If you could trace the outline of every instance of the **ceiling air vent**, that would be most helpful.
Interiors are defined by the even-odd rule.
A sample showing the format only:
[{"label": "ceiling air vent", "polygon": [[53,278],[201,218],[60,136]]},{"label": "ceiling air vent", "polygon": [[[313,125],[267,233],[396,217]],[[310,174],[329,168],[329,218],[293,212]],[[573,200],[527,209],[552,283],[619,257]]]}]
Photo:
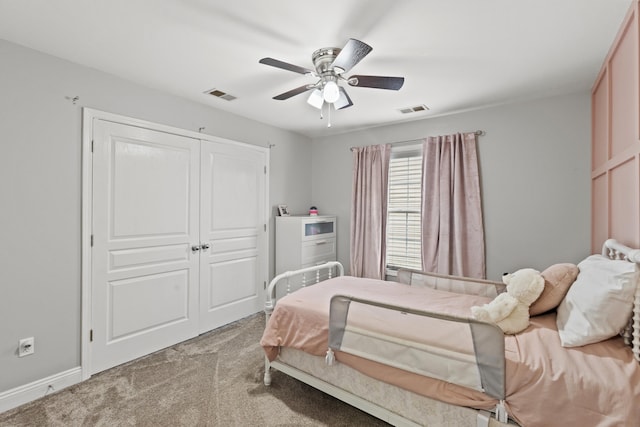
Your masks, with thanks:
[{"label": "ceiling air vent", "polygon": [[204,92],[204,93],[215,96],[222,99],[229,101],[235,100],[237,97],[234,96],[220,90],[214,88],[214,89],[209,90]]},{"label": "ceiling air vent", "polygon": [[429,109],[426,105],[422,104],[417,106],[412,107],[408,107],[400,109],[399,110],[401,113],[406,114],[424,111],[428,111]]}]

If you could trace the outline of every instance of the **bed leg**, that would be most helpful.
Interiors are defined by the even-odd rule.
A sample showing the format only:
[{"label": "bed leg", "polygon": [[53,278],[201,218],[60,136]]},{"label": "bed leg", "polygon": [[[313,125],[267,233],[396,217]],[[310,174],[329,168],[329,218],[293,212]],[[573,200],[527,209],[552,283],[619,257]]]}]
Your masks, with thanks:
[{"label": "bed leg", "polygon": [[489,427],[490,420],[491,416],[490,412],[482,410],[479,410],[477,416],[477,420],[476,427]]},{"label": "bed leg", "polygon": [[265,387],[266,386],[270,386],[271,384],[271,378],[270,365],[269,361],[265,356],[265,366],[264,379],[263,379]]},{"label": "bed leg", "polygon": [[499,422],[506,423],[508,422],[508,414],[506,410],[505,402],[504,400],[500,400],[498,404],[496,406],[496,417]]}]

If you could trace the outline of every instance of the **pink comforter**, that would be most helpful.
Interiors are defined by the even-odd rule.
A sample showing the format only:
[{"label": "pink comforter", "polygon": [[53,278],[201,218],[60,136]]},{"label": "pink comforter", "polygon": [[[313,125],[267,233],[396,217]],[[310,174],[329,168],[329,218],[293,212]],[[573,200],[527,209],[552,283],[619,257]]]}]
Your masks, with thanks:
[{"label": "pink comforter", "polygon": [[[518,335],[505,337],[506,375],[506,401],[509,414],[523,426],[640,426],[640,364],[634,360],[630,349],[618,338],[582,347],[569,349],[561,347],[555,321],[555,312],[532,318],[530,327]],[[328,346],[328,313],[331,296],[338,294],[346,295],[467,318],[471,306],[486,303],[488,298],[457,294],[425,288],[419,288],[388,282],[342,276],[302,289],[281,299],[277,304],[264,333],[261,343],[269,359],[275,360],[280,346],[295,348],[317,356],[324,356]],[[369,376],[425,396],[453,404],[483,409],[492,409],[497,402],[481,392],[389,367],[348,354],[337,352],[337,360]]]}]

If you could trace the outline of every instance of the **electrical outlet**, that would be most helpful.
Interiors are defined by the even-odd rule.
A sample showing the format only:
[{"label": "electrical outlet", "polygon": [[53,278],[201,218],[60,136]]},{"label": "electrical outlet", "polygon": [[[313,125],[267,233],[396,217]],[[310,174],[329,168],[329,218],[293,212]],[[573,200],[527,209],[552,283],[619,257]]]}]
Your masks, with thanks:
[{"label": "electrical outlet", "polygon": [[21,339],[19,342],[18,353],[18,357],[22,357],[33,354],[35,351],[34,342],[34,338],[32,337],[28,337],[30,338]]}]

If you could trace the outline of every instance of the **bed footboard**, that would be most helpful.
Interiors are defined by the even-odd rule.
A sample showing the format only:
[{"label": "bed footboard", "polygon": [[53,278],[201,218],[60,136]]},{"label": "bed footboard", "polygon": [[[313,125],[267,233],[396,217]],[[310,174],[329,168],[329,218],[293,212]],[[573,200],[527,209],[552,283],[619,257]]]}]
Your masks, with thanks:
[{"label": "bed footboard", "polygon": [[[268,322],[275,306],[277,290],[279,286],[286,286],[286,295],[292,291],[289,285],[292,278],[299,276],[301,279],[301,286],[303,287],[315,284],[319,282],[321,277],[320,272],[326,269],[329,278],[336,277],[344,275],[344,268],[340,262],[335,261],[331,261],[326,263],[297,270],[284,272],[274,277],[267,287],[266,294],[265,310],[266,321]],[[265,363],[264,384],[268,386],[271,382],[270,363],[265,355]],[[306,273],[315,273],[312,280],[307,281]]]}]

